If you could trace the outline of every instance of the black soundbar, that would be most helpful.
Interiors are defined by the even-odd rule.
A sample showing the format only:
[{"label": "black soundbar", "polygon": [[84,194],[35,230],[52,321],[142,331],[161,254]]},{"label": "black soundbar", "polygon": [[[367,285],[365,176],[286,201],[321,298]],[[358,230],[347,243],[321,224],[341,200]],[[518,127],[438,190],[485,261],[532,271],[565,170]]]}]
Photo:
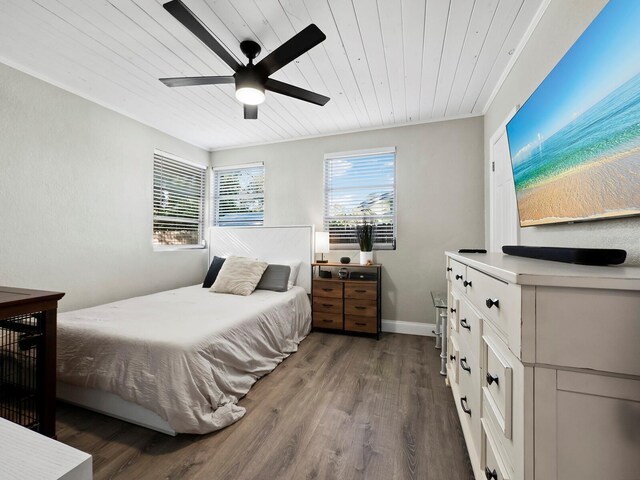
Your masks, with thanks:
[{"label": "black soundbar", "polygon": [[502,249],[505,254],[536,259],[595,266],[614,265],[622,264],[625,261],[627,253],[625,250],[617,249],[582,248],[549,247],[529,246],[503,246]]}]

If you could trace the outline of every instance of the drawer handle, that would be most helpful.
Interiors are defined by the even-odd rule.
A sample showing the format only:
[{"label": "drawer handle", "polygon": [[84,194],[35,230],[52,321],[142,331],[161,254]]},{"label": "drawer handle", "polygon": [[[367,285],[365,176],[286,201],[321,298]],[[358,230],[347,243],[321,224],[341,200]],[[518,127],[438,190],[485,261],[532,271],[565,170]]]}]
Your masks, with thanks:
[{"label": "drawer handle", "polygon": [[467,398],[466,396],[460,398],[460,403],[462,408],[464,412],[471,416],[471,410],[472,409],[468,408]]},{"label": "drawer handle", "polygon": [[334,290],[333,288],[323,288],[322,290],[326,292],[330,292]]},{"label": "drawer handle", "polygon": [[451,267],[447,267],[446,270],[447,272],[452,271],[452,268]]},{"label": "drawer handle", "polygon": [[367,291],[368,290],[360,289],[356,289],[355,292],[360,293],[366,293]]},{"label": "drawer handle", "polygon": [[485,467],[485,475],[487,480],[496,480],[499,478],[495,469],[492,472],[489,467]]},{"label": "drawer handle", "polygon": [[333,321],[328,319],[323,319],[322,321],[325,323],[333,323]]},{"label": "drawer handle", "polygon": [[485,302],[487,308],[492,308],[494,305],[496,308],[500,308],[499,303],[499,299],[492,299],[488,298]]},{"label": "drawer handle", "polygon": [[458,274],[456,274],[455,279],[458,280],[462,280],[463,278],[463,276]]},{"label": "drawer handle", "polygon": [[466,288],[467,286],[471,287],[472,286],[472,282],[470,281],[466,281],[466,279],[463,283],[463,284]]},{"label": "drawer handle", "polygon": [[460,325],[464,328],[470,331],[471,330],[471,326],[467,323],[467,319],[465,318],[461,319],[460,320]]},{"label": "drawer handle", "polygon": [[449,355],[449,357],[450,361],[454,361],[456,360],[456,356],[454,355]]},{"label": "drawer handle", "polygon": [[457,310],[454,308],[450,308],[450,312],[453,313],[455,313]]},{"label": "drawer handle", "polygon": [[362,326],[367,326],[367,324],[362,322],[355,322],[355,325]]},{"label": "drawer handle", "polygon": [[471,367],[468,365],[466,357],[462,357],[460,360],[460,365],[462,369],[468,372],[471,372]]},{"label": "drawer handle", "polygon": [[489,373],[487,373],[486,376],[486,380],[489,386],[495,382],[497,386],[498,384],[499,386],[499,377],[497,376],[493,376]]},{"label": "drawer handle", "polygon": [[355,306],[355,309],[361,310],[365,310],[367,308],[363,306]]},{"label": "drawer handle", "polygon": [[322,304],[323,307],[332,307],[335,305],[333,304]]}]

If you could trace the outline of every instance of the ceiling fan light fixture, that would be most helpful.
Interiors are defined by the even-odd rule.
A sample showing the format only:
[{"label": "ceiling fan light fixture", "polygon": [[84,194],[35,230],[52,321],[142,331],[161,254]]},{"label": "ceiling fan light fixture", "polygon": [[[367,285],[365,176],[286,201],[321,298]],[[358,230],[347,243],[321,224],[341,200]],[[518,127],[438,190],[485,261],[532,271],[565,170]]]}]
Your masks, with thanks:
[{"label": "ceiling fan light fixture", "polygon": [[264,102],[265,98],[264,88],[260,88],[259,86],[237,86],[235,94],[236,98],[242,103],[248,105],[258,105]]}]

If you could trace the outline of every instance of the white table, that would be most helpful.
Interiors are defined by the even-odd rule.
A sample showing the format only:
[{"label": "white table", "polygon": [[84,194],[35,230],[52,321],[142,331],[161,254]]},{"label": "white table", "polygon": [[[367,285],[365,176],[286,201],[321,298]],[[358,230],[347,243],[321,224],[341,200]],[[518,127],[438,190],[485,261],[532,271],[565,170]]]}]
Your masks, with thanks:
[{"label": "white table", "polygon": [[0,480],[92,480],[92,457],[88,454],[1,418],[0,419]]}]

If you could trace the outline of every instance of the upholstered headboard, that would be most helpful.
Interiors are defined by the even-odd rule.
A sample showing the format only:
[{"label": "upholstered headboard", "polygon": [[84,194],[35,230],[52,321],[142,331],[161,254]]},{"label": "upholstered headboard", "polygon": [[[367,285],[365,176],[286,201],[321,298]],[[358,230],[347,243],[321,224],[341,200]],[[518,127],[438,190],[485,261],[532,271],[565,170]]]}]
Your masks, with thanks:
[{"label": "upholstered headboard", "polygon": [[313,259],[314,225],[306,226],[249,227],[211,227],[209,231],[209,264],[214,256],[225,257],[232,255],[255,258],[272,263],[295,261],[301,262],[296,284],[302,287],[310,294],[311,288],[311,263]]}]

